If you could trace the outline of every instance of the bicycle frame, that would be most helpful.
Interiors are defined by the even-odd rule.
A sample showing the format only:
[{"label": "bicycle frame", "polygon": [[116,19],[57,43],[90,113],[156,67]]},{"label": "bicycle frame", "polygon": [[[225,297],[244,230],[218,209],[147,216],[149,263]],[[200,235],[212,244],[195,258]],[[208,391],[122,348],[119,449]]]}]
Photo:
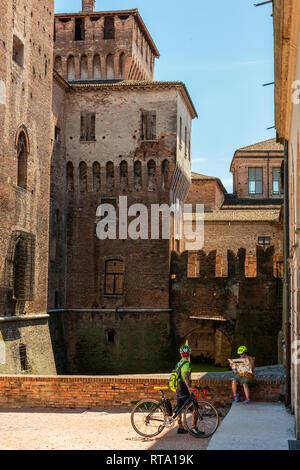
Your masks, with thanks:
[{"label": "bicycle frame", "polygon": [[[170,420],[175,421],[177,417],[181,414],[185,407],[190,403],[196,406],[195,403],[196,399],[199,397],[200,391],[197,389],[192,389],[198,392],[196,396],[190,395],[189,395],[187,399],[179,409],[174,413],[172,417],[169,418]],[[166,399],[163,390],[161,390],[162,400],[160,401],[155,409],[150,412],[146,419],[150,419],[154,421],[158,421],[161,422],[162,420],[157,418],[153,418],[151,415],[161,406],[166,402]],[[207,390],[206,389],[202,398],[206,397],[207,391]]]}]

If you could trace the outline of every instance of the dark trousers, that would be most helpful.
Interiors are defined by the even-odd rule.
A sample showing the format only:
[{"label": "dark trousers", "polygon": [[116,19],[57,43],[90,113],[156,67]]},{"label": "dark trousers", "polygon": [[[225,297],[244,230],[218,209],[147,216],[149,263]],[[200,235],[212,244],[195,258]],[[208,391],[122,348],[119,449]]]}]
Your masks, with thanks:
[{"label": "dark trousers", "polygon": [[[177,410],[181,407],[182,407],[189,397],[190,395],[187,387],[185,383],[183,382],[179,382],[178,387],[178,389],[176,393],[177,399]],[[181,413],[178,417],[178,422],[179,426],[182,426],[182,417]]]}]

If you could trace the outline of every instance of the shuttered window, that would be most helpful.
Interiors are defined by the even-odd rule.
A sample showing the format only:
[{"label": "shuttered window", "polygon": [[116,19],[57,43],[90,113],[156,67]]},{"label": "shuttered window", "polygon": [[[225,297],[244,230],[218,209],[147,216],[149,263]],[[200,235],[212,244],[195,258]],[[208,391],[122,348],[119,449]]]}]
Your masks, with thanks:
[{"label": "shuttered window", "polygon": [[143,111],[141,117],[141,140],[156,140],[156,112],[154,111]]},{"label": "shuttered window", "polygon": [[95,113],[82,113],[81,116],[81,121],[80,140],[83,141],[95,141],[96,139],[95,129],[96,117]]},{"label": "shuttered window", "polygon": [[124,266],[124,262],[120,260],[110,260],[105,263],[105,295],[123,295],[124,291],[124,274],[125,270]]}]

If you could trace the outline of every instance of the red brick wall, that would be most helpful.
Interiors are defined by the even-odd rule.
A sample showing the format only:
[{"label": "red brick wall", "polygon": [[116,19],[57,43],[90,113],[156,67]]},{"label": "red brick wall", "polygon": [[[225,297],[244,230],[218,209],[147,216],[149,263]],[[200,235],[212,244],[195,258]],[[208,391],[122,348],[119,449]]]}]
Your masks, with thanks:
[{"label": "red brick wall", "polygon": [[[250,154],[244,157],[236,158],[233,166],[234,180],[234,191],[241,197],[264,198],[262,197],[275,198],[279,198],[282,196],[277,194],[273,195],[273,168],[280,168],[283,160],[283,153],[276,156],[272,155],[268,161],[267,153],[259,158],[256,155],[253,159]],[[254,167],[263,168],[263,194],[253,195],[249,195],[249,180],[248,169]]]},{"label": "red brick wall", "polygon": [[206,211],[218,210],[221,206],[224,199],[224,194],[221,190],[217,180],[192,179],[192,183],[187,197],[186,204],[204,204]]},{"label": "red brick wall", "polygon": [[[134,402],[146,397],[159,398],[160,393],[153,390],[153,386],[166,385],[166,379],[150,379],[141,377],[131,378],[83,376],[0,376],[0,408],[115,408],[131,408]],[[254,384],[252,390],[252,400],[257,401],[265,401],[274,402],[278,400],[280,394],[282,394],[283,380],[273,380],[257,380]],[[209,385],[210,391],[207,398],[219,406],[230,404],[232,400],[231,395],[231,380],[205,380],[201,379],[201,386]],[[200,384],[200,380],[193,380],[194,385]],[[176,395],[168,392],[169,396],[174,399]]]}]

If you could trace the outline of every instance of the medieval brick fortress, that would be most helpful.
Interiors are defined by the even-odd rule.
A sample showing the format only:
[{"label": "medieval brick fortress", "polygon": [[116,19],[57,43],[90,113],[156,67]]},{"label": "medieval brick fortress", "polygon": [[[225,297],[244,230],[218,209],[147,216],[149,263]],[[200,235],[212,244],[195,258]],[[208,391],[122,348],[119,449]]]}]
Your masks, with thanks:
[{"label": "medieval brick fortress", "polygon": [[[180,82],[158,82],[154,80],[155,60],[159,58],[159,52],[137,10],[94,12],[94,0],[83,0],[81,13],[54,15],[53,1],[3,1],[0,7],[0,122],[1,126],[0,213],[0,372],[10,374],[24,372],[39,374],[108,374],[168,371],[179,344],[188,340],[198,358],[224,364],[238,342],[246,342],[257,357],[258,364],[277,364],[278,351],[277,342],[281,328],[282,226],[281,167],[284,149],[272,139],[236,151],[231,166],[235,192],[229,195],[218,178],[191,173],[191,146],[192,122],[197,113],[185,85]],[[98,205],[108,203],[119,210],[120,196],[127,196],[127,205],[142,204],[150,209],[153,204],[171,204],[176,201],[205,205],[205,242],[202,251],[186,251],[184,240],[176,240],[172,232],[170,239],[131,239],[124,236],[115,240],[100,240],[96,233]]]}]

